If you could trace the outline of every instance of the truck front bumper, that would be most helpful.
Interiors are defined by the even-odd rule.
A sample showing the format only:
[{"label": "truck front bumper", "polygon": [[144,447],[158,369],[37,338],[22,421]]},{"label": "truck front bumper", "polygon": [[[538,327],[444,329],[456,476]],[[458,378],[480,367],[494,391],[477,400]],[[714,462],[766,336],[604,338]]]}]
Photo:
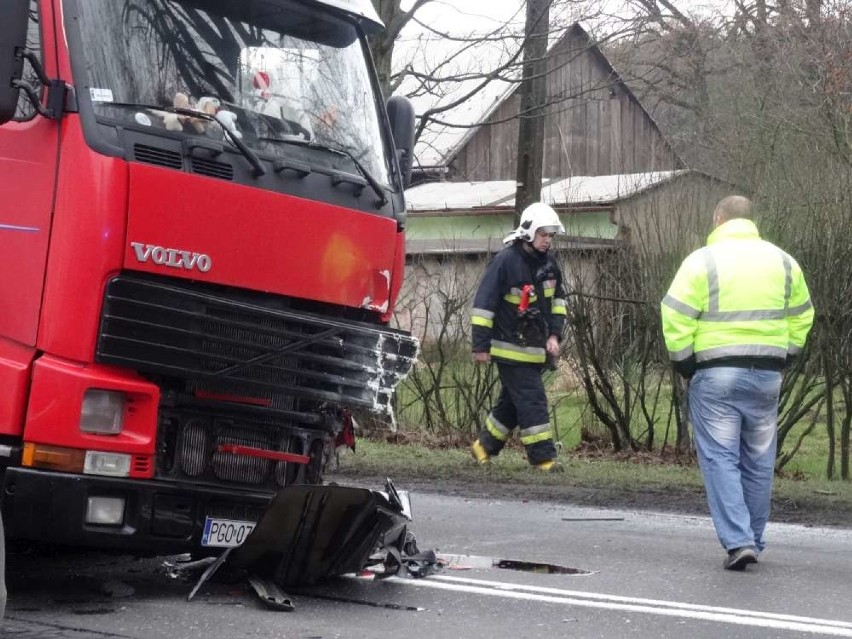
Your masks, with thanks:
[{"label": "truck front bumper", "polygon": [[[243,520],[258,521],[273,495],[266,493],[223,489],[218,487],[180,485],[154,480],[132,480],[52,472],[22,468],[7,468],[3,477],[3,517],[7,539],[23,539],[53,544],[154,555],[202,551],[201,538],[206,518],[210,516]],[[95,525],[85,522],[89,497],[117,497],[125,500],[123,523],[115,526]]]}]

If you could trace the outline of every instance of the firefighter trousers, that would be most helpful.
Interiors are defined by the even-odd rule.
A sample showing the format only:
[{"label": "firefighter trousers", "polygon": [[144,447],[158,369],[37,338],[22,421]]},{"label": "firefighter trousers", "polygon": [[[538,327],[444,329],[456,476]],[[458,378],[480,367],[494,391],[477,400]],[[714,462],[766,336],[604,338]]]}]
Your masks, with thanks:
[{"label": "firefighter trousers", "polygon": [[501,381],[501,390],[498,398],[486,420],[486,426],[479,435],[479,440],[486,452],[492,456],[497,455],[509,439],[514,429],[518,428],[521,441],[525,447],[529,462],[534,465],[556,459],[556,451],[549,419],[547,400],[542,379],[543,366],[530,364],[514,364],[496,363]]}]

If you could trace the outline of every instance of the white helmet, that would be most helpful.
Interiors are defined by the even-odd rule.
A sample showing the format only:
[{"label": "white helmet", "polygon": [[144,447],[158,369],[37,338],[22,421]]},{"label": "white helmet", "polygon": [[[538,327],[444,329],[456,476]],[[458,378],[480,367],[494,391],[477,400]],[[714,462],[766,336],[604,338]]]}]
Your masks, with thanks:
[{"label": "white helmet", "polygon": [[504,244],[518,239],[530,242],[534,239],[537,230],[541,229],[547,232],[560,233],[564,233],[565,230],[557,214],[551,206],[541,202],[536,202],[527,206],[522,213],[519,227],[504,239]]}]

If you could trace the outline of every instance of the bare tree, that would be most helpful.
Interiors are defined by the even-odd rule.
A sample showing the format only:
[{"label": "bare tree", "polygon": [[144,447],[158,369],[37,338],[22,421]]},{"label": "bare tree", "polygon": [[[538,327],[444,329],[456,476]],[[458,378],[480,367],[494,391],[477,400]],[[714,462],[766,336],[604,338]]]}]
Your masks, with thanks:
[{"label": "bare tree", "polygon": [[381,88],[384,96],[390,96],[398,84],[392,81],[392,72],[393,56],[395,44],[401,32],[414,18],[418,10],[434,0],[415,0],[408,10],[402,10],[402,0],[372,0],[374,7],[385,25],[385,29],[370,37],[370,44]]}]

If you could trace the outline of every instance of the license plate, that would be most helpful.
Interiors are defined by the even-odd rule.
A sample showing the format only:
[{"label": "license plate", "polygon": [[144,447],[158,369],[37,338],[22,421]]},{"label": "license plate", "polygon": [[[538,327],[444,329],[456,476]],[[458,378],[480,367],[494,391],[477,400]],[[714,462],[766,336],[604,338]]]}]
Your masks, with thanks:
[{"label": "license plate", "polygon": [[256,522],[213,518],[207,517],[205,523],[201,544],[203,547],[233,547],[241,545],[256,526]]}]

